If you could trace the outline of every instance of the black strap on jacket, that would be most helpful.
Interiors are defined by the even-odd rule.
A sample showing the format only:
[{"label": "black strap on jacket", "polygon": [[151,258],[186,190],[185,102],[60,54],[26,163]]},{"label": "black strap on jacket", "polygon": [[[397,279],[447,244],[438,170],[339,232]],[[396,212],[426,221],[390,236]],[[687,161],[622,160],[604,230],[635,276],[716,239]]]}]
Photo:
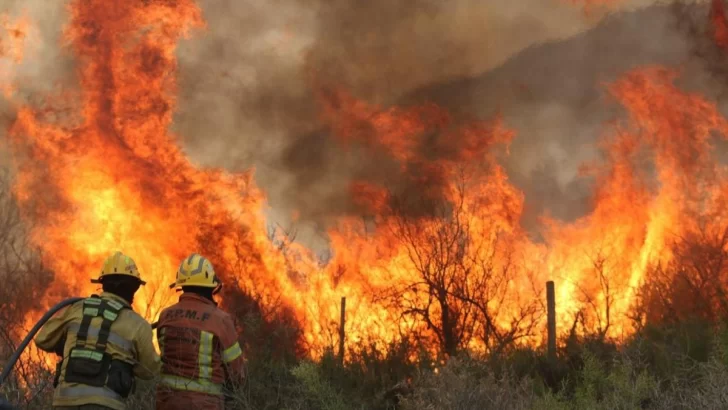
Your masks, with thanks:
[{"label": "black strap on jacket", "polygon": [[[83,397],[103,394],[111,395],[115,398],[126,398],[133,389],[133,370],[131,364],[114,358],[107,351],[107,344],[111,335],[111,326],[122,310],[129,307],[117,301],[109,299],[103,299],[94,294],[83,301],[81,323],[77,332],[75,346],[70,349],[64,380],[69,383],[74,383],[82,386],[65,387],[61,390],[62,395],[70,397]],[[89,332],[92,320],[98,317],[102,320],[95,346],[88,343]]]},{"label": "black strap on jacket", "polygon": [[119,313],[127,306],[115,301],[101,298],[96,295],[92,296],[84,300],[83,307],[83,315],[80,327],[77,333],[76,347],[82,348],[87,346],[88,333],[92,319],[96,317],[102,317],[102,322],[95,347],[97,351],[105,352],[109,338],[111,326],[118,317]]}]

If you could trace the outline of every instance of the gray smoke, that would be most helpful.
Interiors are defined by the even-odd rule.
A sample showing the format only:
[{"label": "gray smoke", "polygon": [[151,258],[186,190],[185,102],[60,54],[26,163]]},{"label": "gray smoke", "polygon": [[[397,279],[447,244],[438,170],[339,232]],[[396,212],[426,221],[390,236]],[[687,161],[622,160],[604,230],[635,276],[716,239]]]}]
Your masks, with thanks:
[{"label": "gray smoke", "polygon": [[[23,41],[23,58],[20,64],[0,56],[0,73],[3,77],[0,83],[15,85],[15,91],[11,102],[0,93],[0,157],[0,165],[6,166],[8,162],[8,155],[5,145],[7,130],[14,120],[16,107],[21,104],[39,105],[50,95],[59,90],[58,85],[70,90],[77,87],[74,81],[74,61],[72,55],[61,47],[62,31],[68,19],[65,2],[47,2],[43,0],[0,0],[0,14],[6,16],[11,21],[27,18],[30,26]],[[7,34],[0,28],[0,36],[7,40]]]},{"label": "gray smoke", "polygon": [[320,121],[311,78],[344,88],[368,102],[386,105],[433,101],[458,114],[471,114],[487,119],[500,109],[508,125],[519,133],[504,161],[510,176],[527,197],[524,225],[534,230],[538,216],[546,212],[565,221],[580,216],[589,208],[590,181],[577,176],[579,167],[597,155],[593,144],[608,128],[603,124],[621,112],[605,98],[602,85],[644,64],[688,65],[688,86],[714,90],[714,52],[697,57],[701,35],[691,32],[690,22],[704,31],[707,23],[707,7],[696,3],[651,5],[650,1],[625,2],[620,12],[585,15],[567,2],[533,0],[521,2],[483,2],[474,0],[401,2],[384,0],[362,1],[248,1],[201,1],[209,27],[205,33],[185,43],[180,53],[182,95],[175,126],[191,156],[201,163],[237,170],[253,167],[280,221],[296,209],[303,221],[323,228],[337,216],[351,211],[349,184],[353,178],[371,177],[374,182],[387,183],[388,172],[366,172],[374,166],[387,171],[388,165],[380,157],[343,152]]},{"label": "gray smoke", "polygon": [[380,0],[363,2],[350,0],[322,1],[261,1],[203,0],[201,4],[209,25],[207,31],[186,42],[180,51],[181,84],[180,109],[175,119],[175,128],[182,137],[190,155],[202,163],[234,169],[256,168],[256,175],[282,220],[293,210],[299,211],[302,220],[324,226],[333,218],[350,210],[348,185],[354,175],[368,174],[362,168],[372,168],[373,158],[344,153],[321,126],[311,81],[312,77],[347,90],[370,103],[391,104],[415,89],[457,77],[478,75],[506,60],[510,55],[535,42],[572,35],[593,26],[595,17],[585,17],[578,8],[550,0],[533,0],[522,2],[486,2],[471,0],[444,2],[431,0],[401,1]]},{"label": "gray smoke", "polygon": [[[632,68],[647,64],[681,65],[686,69],[685,86],[710,91],[711,96],[723,101],[720,85],[725,80],[712,43],[704,41],[708,9],[703,1],[680,7],[646,0],[624,2],[620,11],[609,14],[604,10],[588,15],[568,2],[553,0],[532,0],[513,2],[485,2],[477,0],[432,1],[348,0],[199,0],[209,27],[180,45],[180,93],[174,127],[191,159],[201,164],[239,170],[255,167],[257,180],[269,197],[276,221],[287,223],[292,213],[298,211],[303,229],[322,229],[339,215],[352,212],[348,187],[353,178],[368,178],[377,183],[393,183],[386,158],[341,150],[321,122],[312,79],[342,88],[371,103],[386,105],[433,101],[458,114],[489,118],[500,109],[508,126],[519,132],[504,163],[512,179],[527,197],[524,225],[533,229],[537,216],[546,211],[567,221],[586,212],[591,182],[576,176],[581,163],[595,158],[594,142],[605,131],[604,122],[619,114],[619,107],[606,104],[602,86]],[[73,86],[73,58],[59,47],[61,30],[67,19],[63,2],[0,0],[0,10],[17,15],[24,9],[36,24],[35,49],[13,73],[26,101],[43,98],[57,83]],[[0,105],[6,125],[13,114],[4,101]]]},{"label": "gray smoke", "polygon": [[567,39],[531,46],[496,68],[476,77],[454,80],[421,89],[407,98],[408,102],[431,100],[455,112],[475,114],[485,119],[499,111],[503,112],[507,124],[515,129],[518,135],[511,147],[510,157],[504,160],[511,180],[525,192],[527,207],[523,222],[527,228],[534,229],[537,224],[537,217],[545,211],[562,220],[570,220],[584,214],[590,207],[589,199],[592,192],[590,180],[578,177],[578,168],[582,163],[598,158],[596,139],[613,129],[606,122],[620,117],[622,110],[608,97],[605,86],[629,71],[643,66],[662,65],[683,70],[678,84],[686,90],[699,91],[724,106],[726,86],[725,54],[715,46],[709,33],[708,8],[704,3],[675,4],[650,7],[606,16],[595,28]]}]

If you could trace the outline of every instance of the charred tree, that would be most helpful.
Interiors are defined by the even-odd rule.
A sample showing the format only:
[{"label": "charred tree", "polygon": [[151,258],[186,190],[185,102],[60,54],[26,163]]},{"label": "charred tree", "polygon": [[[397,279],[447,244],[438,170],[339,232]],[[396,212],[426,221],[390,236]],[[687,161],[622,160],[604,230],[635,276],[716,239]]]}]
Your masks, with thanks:
[{"label": "charred tree", "polygon": [[[430,197],[393,198],[387,226],[392,235],[406,250],[406,268],[417,273],[410,282],[393,285],[392,298],[394,305],[404,315],[413,316],[424,322],[435,338],[443,355],[452,356],[473,342],[480,343],[487,351],[499,351],[532,333],[534,324],[542,310],[536,300],[514,303],[514,295],[508,289],[521,273],[515,262],[512,243],[502,224],[501,215],[491,209],[487,198],[483,198],[479,192],[468,192],[467,180],[463,177],[456,186],[448,200],[433,201]],[[421,212],[412,212],[413,208],[426,209],[426,216]],[[501,325],[509,315],[508,326]]]}]

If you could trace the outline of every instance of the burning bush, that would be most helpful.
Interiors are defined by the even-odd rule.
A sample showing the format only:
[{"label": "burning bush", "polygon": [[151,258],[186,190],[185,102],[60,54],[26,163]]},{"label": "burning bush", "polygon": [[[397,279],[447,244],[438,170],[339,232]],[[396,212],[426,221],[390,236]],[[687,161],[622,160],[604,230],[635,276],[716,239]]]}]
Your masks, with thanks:
[{"label": "burning bush", "polygon": [[652,266],[647,272],[648,277],[641,290],[642,308],[635,311],[644,315],[642,319],[646,325],[655,325],[674,324],[692,320],[701,320],[707,323],[725,323],[728,318],[728,300],[726,296],[726,277],[728,273],[727,259],[728,255],[728,226],[717,229],[710,223],[697,232],[690,233],[685,237],[677,238],[671,248],[673,258],[664,263]]}]

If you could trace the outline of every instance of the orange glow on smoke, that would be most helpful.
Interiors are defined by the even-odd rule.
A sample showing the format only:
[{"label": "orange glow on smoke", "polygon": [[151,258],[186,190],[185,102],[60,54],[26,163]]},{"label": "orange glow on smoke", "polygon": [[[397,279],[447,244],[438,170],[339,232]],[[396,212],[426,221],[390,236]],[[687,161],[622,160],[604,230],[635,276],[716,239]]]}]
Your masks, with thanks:
[{"label": "orange glow on smoke", "polygon": [[[347,343],[396,340],[403,335],[418,335],[432,347],[438,342],[427,323],[405,312],[407,306],[425,306],[432,295],[423,284],[422,271],[439,274],[429,261],[456,254],[462,263],[454,267],[455,285],[486,301],[489,325],[481,313],[456,311],[473,319],[465,335],[468,348],[488,349],[481,337],[492,326],[503,332],[525,325],[517,320],[526,307],[544,303],[543,281],[556,280],[558,329],[565,334],[579,316],[585,327],[618,338],[635,330],[628,316],[650,264],[671,259],[667,246],[674,236],[695,230],[701,217],[722,218],[728,193],[725,168],[715,159],[710,135],[728,136],[728,123],[712,103],[699,95],[684,92],[675,85],[676,73],[661,67],[647,67],[628,73],[607,87],[615,101],[626,107],[628,118],[613,129],[606,129],[601,145],[605,159],[584,169],[596,182],[591,213],[568,225],[544,217],[546,243],[533,243],[519,225],[525,197],[509,180],[497,157],[517,135],[498,119],[458,123],[448,112],[434,105],[382,108],[371,105],[337,89],[318,92],[322,118],[343,146],[384,154],[398,164],[398,176],[423,189],[403,196],[436,203],[458,204],[437,213],[417,215],[415,223],[402,223],[390,188],[360,180],[350,186],[351,196],[370,219],[343,218],[328,231],[334,256],[324,268],[305,248],[291,243],[283,253],[269,237],[264,217],[266,198],[253,182],[253,171],[236,174],[192,165],[169,129],[177,100],[175,45],[183,36],[204,34],[203,15],[193,0],[141,2],[120,1],[110,8],[107,0],[74,0],[70,4],[71,19],[64,34],[71,50],[77,57],[80,92],[48,96],[43,107],[22,106],[10,131],[17,174],[15,191],[25,218],[34,222],[32,238],[56,276],[39,311],[66,295],[88,294],[96,289],[89,282],[109,254],[118,249],[135,258],[147,283],[135,301],[135,309],[151,320],[176,297],[167,287],[181,258],[198,251],[210,257],[228,286],[235,285],[255,295],[265,307],[279,303],[292,310],[303,327],[305,341],[314,356],[336,343],[340,297],[347,296]],[[541,342],[544,317],[536,317],[538,327],[519,340],[525,343]],[[433,161],[420,150],[426,140],[447,156]],[[31,324],[40,314],[32,311],[27,319]],[[460,249],[464,237],[474,244]],[[442,313],[442,307],[433,307],[433,315]],[[652,163],[652,172],[642,165]]]},{"label": "orange glow on smoke", "polygon": [[587,17],[593,16],[593,11],[603,9],[601,10],[610,11],[616,8],[624,3],[624,0],[559,0],[561,1],[570,3],[575,6],[579,6],[582,7],[584,15]]},{"label": "orange glow on smoke", "polygon": [[714,40],[718,46],[724,49],[728,49],[728,20],[725,13],[725,5],[723,0],[712,0],[710,14],[712,25],[714,32]]},{"label": "orange glow on smoke", "polygon": [[0,89],[5,97],[9,98],[12,94],[14,90],[14,85],[7,80],[10,78],[11,68],[22,61],[24,54],[24,47],[29,28],[29,20],[26,18],[22,18],[11,20],[9,16],[5,14],[0,14]]}]

